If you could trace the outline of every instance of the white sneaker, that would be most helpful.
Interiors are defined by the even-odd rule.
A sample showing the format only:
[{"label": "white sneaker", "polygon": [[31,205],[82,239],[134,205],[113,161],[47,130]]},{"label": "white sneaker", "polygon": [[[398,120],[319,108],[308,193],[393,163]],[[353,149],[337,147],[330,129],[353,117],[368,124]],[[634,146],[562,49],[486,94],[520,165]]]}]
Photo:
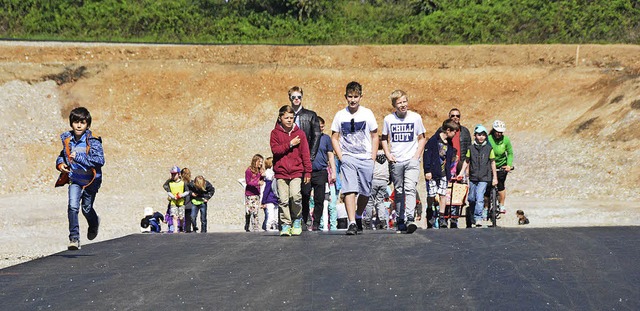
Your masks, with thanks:
[{"label": "white sneaker", "polygon": [[79,250],[80,248],[80,244],[79,240],[70,240],[68,246],[68,250]]},{"label": "white sneaker", "polygon": [[500,213],[502,214],[506,214],[507,210],[506,207],[502,206],[499,206]]}]

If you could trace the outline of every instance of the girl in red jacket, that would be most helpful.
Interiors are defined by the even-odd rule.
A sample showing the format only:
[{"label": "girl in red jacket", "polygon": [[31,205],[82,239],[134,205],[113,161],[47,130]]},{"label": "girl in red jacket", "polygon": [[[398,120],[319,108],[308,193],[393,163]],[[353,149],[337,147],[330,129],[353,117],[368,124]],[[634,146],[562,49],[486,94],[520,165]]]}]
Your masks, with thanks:
[{"label": "girl in red jacket", "polygon": [[[271,132],[270,140],[270,144],[273,155],[273,168],[275,175],[279,197],[279,204],[280,224],[281,228],[280,235],[283,236],[300,235],[302,231],[301,222],[302,197],[301,192],[302,182],[307,183],[309,182],[312,169],[310,158],[310,153],[307,139],[304,133],[294,122],[295,117],[295,113],[293,109],[290,105],[284,105],[279,110],[279,114],[278,121],[275,127]],[[289,206],[290,198],[293,203]]]}]

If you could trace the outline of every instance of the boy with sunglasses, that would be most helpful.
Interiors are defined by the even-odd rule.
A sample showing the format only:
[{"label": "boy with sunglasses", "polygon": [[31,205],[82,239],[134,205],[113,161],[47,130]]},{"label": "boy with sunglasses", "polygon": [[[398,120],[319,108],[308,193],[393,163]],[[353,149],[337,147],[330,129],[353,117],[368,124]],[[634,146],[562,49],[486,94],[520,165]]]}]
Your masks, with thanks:
[{"label": "boy with sunglasses", "polygon": [[349,222],[346,235],[355,235],[363,230],[362,219],[362,214],[368,202],[371,190],[374,166],[379,141],[377,133],[378,128],[376,118],[370,109],[360,106],[360,102],[362,98],[362,87],[358,82],[352,81],[347,85],[345,95],[347,107],[337,112],[331,126],[332,133],[331,138],[333,149],[341,164],[341,190],[343,195]]},{"label": "boy with sunglasses", "polygon": [[452,108],[449,112],[449,118],[459,125],[459,130],[453,138],[452,141],[453,147],[457,150],[456,159],[456,175],[459,174],[467,151],[472,142],[471,135],[468,129],[460,124],[461,118],[461,111],[457,108]]},{"label": "boy with sunglasses", "polygon": [[[313,111],[302,107],[303,93],[302,87],[295,86],[289,89],[288,93],[290,104],[294,111],[294,123],[304,132],[308,142],[311,162],[313,163],[319,147],[322,134],[320,127],[320,123],[317,114]],[[310,214],[310,203],[312,187],[311,183],[303,183],[301,191],[302,195],[302,205],[303,229],[306,229]]]}]

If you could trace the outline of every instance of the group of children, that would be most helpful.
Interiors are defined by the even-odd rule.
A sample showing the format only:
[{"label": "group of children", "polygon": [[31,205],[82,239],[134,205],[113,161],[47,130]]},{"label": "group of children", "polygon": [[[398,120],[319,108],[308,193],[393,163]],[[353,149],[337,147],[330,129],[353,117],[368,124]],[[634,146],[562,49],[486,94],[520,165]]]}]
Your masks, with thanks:
[{"label": "group of children", "polygon": [[[188,233],[200,231],[202,233],[207,233],[207,209],[208,201],[213,197],[215,190],[212,184],[201,175],[196,176],[192,181],[190,169],[186,168],[181,169],[177,166],[173,166],[170,170],[171,177],[164,183],[163,188],[167,194],[168,205],[164,220],[168,227],[167,233],[182,232]],[[199,212],[200,214],[200,230],[197,226],[197,218]]]},{"label": "group of children", "polygon": [[[366,228],[390,228],[392,223],[398,232],[411,233],[417,229],[416,221],[421,220],[422,208],[416,188],[422,161],[427,191],[426,215],[428,228],[456,228],[462,203],[452,208],[452,182],[465,179],[469,184],[467,227],[482,227],[485,192],[489,186],[499,185],[494,151],[485,126],[475,126],[472,140],[463,154],[459,155],[460,142],[454,144],[454,138],[460,139],[459,111],[456,119],[449,117],[428,140],[420,115],[408,109],[408,96],[403,90],[395,90],[390,97],[394,112],[385,117],[383,130],[379,137],[376,121],[371,110],[361,106],[362,86],[355,81],[347,85],[345,96],[347,107],[336,114],[331,127],[331,141],[336,159],[335,183],[327,182],[325,203],[330,213],[329,228],[346,228],[349,235],[354,235]],[[255,155],[245,173],[246,231],[259,231],[258,212],[262,208],[266,214],[262,230],[279,230],[282,236],[300,235],[303,230],[302,202],[301,187],[310,181],[311,163],[309,145],[305,134],[296,122],[296,112],[289,104],[279,108],[278,119],[270,137],[270,144],[273,155],[265,160],[260,154]],[[499,126],[500,134],[504,133],[504,122],[496,121]],[[509,144],[510,163],[503,163],[510,167],[513,155]],[[390,184],[393,184],[393,200],[390,199]],[[341,213],[338,207],[343,207],[346,213]]]},{"label": "group of children", "polygon": [[[459,110],[451,109],[449,117],[431,138],[427,139],[421,117],[408,109],[408,95],[402,90],[395,90],[390,97],[394,112],[385,117],[382,135],[378,136],[378,126],[371,110],[361,106],[362,86],[354,81],[347,85],[345,94],[346,108],[337,112],[331,125],[331,154],[335,154],[335,163],[327,167],[329,179],[325,188],[325,201],[330,217],[312,216],[315,230],[319,222],[318,217],[326,218],[323,228],[346,228],[348,236],[363,231],[363,216],[367,225],[388,228],[391,218],[395,217],[395,227],[400,232],[413,233],[417,227],[415,222],[421,217],[421,208],[415,209],[419,200],[416,189],[421,159],[427,185],[427,227],[457,227],[456,217],[446,217],[447,188],[451,181],[468,178],[469,186],[467,227],[482,226],[484,198],[488,185],[497,186],[501,205],[504,206],[506,174],[512,169],[513,151],[508,137],[504,136],[505,123],[496,119],[490,136],[484,125],[477,125],[474,129],[473,140],[464,155],[459,152],[462,140]],[[301,188],[310,182],[312,169],[312,157],[306,135],[298,123],[297,114],[301,109],[294,110],[290,104],[279,109],[277,122],[270,135],[270,145],[273,156],[265,159],[259,154],[254,155],[245,173],[245,231],[278,230],[282,236],[300,235],[303,229],[302,198]],[[98,235],[100,219],[92,206],[102,181],[101,169],[105,162],[101,138],[93,135],[90,129],[92,117],[86,108],[79,107],[72,110],[69,116],[70,130],[60,135],[63,147],[56,161],[56,168],[61,172],[55,187],[68,185],[69,250],[80,249],[78,214],[81,209],[88,223],[87,239],[92,240]],[[161,232],[161,222],[168,225],[168,232],[198,232],[197,216],[200,212],[200,232],[207,232],[207,204],[215,192],[214,186],[201,175],[192,180],[189,169],[175,166],[170,169],[171,177],[162,185],[167,194],[168,205],[166,215],[146,209],[141,224],[143,231]],[[293,87],[289,93],[293,104],[300,105],[303,90]],[[261,208],[266,215],[261,227],[258,223],[258,212]],[[394,187],[394,200],[390,201],[388,187],[392,182]],[[528,223],[528,219],[519,211],[520,223]],[[461,170],[457,163],[463,161]],[[457,119],[451,113],[457,111]]]}]

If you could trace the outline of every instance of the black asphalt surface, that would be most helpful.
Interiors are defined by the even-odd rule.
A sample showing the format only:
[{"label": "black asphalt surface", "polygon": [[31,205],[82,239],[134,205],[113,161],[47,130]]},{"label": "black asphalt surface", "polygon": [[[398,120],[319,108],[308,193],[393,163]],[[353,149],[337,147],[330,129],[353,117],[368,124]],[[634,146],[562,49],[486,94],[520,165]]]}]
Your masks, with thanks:
[{"label": "black asphalt surface", "polygon": [[393,233],[389,231],[369,231],[357,236],[305,232],[299,237],[281,237],[266,233],[152,234],[137,234],[84,246],[78,251],[65,251],[36,260],[0,270],[0,305],[3,310],[434,310],[442,309],[463,310],[640,310],[640,227],[594,227],[588,228],[504,228],[419,230],[411,235]]}]

